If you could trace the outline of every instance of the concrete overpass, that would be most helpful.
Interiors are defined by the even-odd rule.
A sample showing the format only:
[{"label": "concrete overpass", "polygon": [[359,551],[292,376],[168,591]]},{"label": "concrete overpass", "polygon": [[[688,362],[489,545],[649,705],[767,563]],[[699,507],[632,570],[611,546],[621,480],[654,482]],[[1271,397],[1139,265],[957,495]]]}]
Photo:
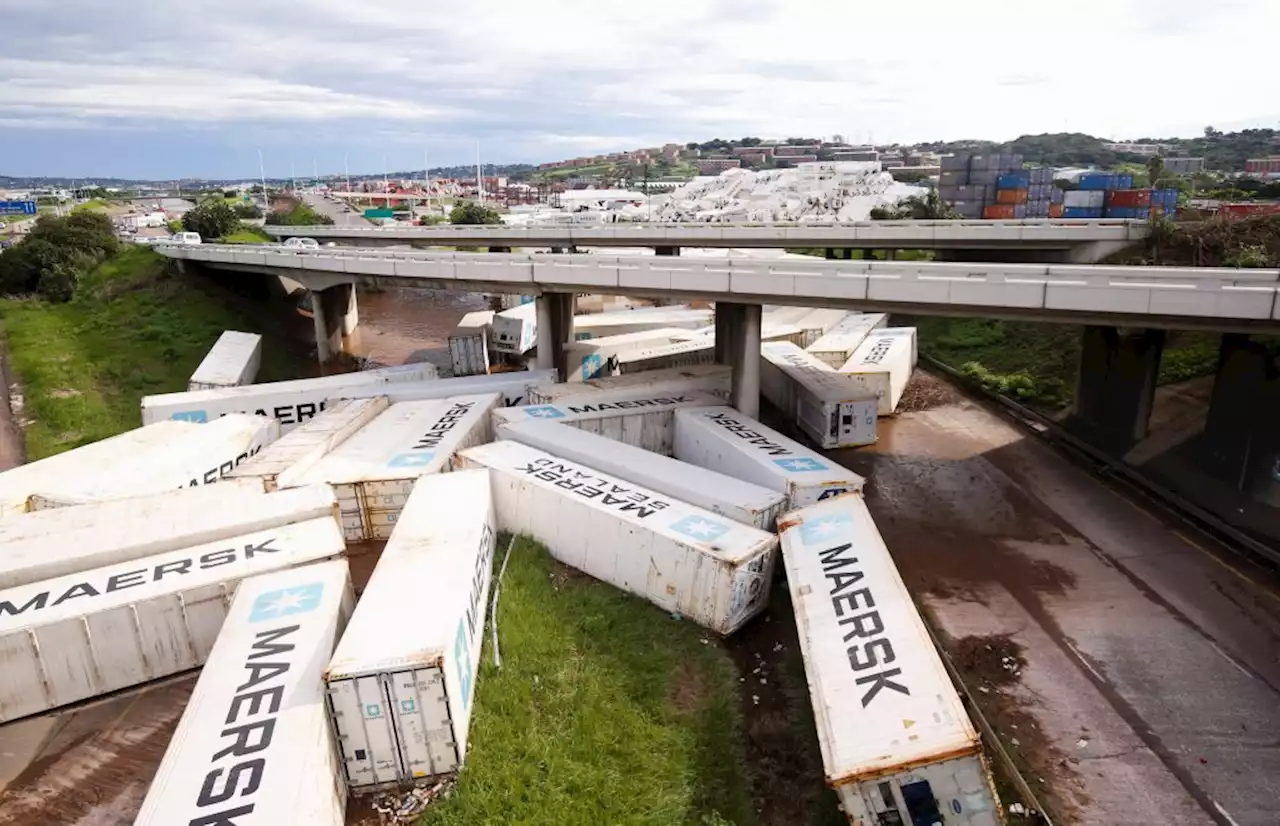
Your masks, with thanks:
[{"label": "concrete overpass", "polygon": [[1224,333],[1219,386],[1210,418],[1228,465],[1258,461],[1259,446],[1280,439],[1280,376],[1266,345],[1249,339],[1251,334],[1280,335],[1280,270],[1027,264],[681,258],[595,255],[471,253],[328,248],[311,252],[270,245],[158,245],[159,253],[187,265],[288,277],[313,291],[318,352],[327,361],[358,322],[355,286],[500,292],[538,295],[538,365],[563,369],[563,344],[572,339],[573,295],[583,292],[716,301],[716,354],[734,367],[734,406],[752,416],[758,410],[760,321],[762,304],[829,306],[920,315],[965,316],[1084,325],[1075,419],[1102,444],[1119,450],[1145,437],[1167,329],[1197,329]]},{"label": "concrete overpass", "polygon": [[874,221],[839,224],[741,225],[702,223],[649,224],[629,223],[529,227],[501,225],[483,226],[448,225],[428,227],[400,226],[366,227],[315,226],[311,227],[268,226],[264,229],[275,238],[309,237],[326,242],[367,247],[416,244],[438,246],[482,246],[491,248],[540,247],[565,250],[577,247],[653,247],[663,254],[678,254],[680,247],[815,248],[830,250],[829,257],[839,257],[837,251],[856,249],[931,249],[959,253],[1035,254],[1037,261],[1048,257],[1075,263],[1091,263],[1144,240],[1149,228],[1141,221],[1048,219],[1019,221]]}]

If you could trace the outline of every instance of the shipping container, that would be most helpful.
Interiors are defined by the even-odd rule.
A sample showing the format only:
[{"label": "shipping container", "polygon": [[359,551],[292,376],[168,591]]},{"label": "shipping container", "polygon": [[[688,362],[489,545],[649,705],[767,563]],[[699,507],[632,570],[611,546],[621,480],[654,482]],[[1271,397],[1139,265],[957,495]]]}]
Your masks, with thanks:
[{"label": "shipping container", "polygon": [[944,173],[950,171],[963,170],[967,170],[969,166],[969,156],[964,154],[941,155],[941,169]]},{"label": "shipping container", "polygon": [[1015,205],[1007,204],[992,204],[984,207],[982,213],[983,219],[990,220],[1013,220],[1016,216],[1016,210]]},{"label": "shipping container", "polygon": [[703,327],[713,322],[712,310],[693,309],[683,306],[636,308],[636,309],[575,316],[574,323],[575,339],[580,340],[642,332],[662,328],[677,328],[689,330]]},{"label": "shipping container", "polygon": [[1131,189],[1129,190],[1112,190],[1105,193],[1106,200],[1105,204],[1109,207],[1122,207],[1135,208],[1148,207],[1152,204],[1151,189]]},{"label": "shipping container", "polygon": [[600,394],[629,398],[642,398],[648,396],[666,396],[678,393],[700,391],[709,392],[725,400],[729,397],[731,385],[731,368],[726,365],[709,364],[682,367],[636,374],[604,377],[580,383],[540,383],[528,391],[528,404],[557,404],[563,399],[574,399],[589,394]]},{"label": "shipping container", "polygon": [[454,461],[460,467],[487,467],[490,471],[500,529],[530,536],[546,545],[554,558],[589,575],[644,598],[666,611],[675,612],[720,634],[730,634],[766,606],[776,551],[777,537],[579,463],[563,459],[514,441],[501,441],[465,450]]},{"label": "shipping container", "polygon": [[532,421],[556,422],[606,437],[613,441],[669,456],[672,450],[674,410],[680,407],[718,405],[722,400],[708,393],[695,391],[659,396],[635,396],[633,392],[623,391],[616,396],[598,393],[577,398],[563,399],[554,405],[532,405],[515,408],[497,408],[492,412],[494,432],[503,424]]},{"label": "shipping container", "polygon": [[474,470],[421,480],[410,497],[354,613],[324,672],[330,718],[339,746],[345,784],[357,794],[435,780],[461,769],[466,755],[495,550],[496,528],[488,471]]},{"label": "shipping container", "polygon": [[313,484],[331,484],[338,498],[343,534],[350,541],[388,539],[416,480],[423,475],[448,472],[452,455],[463,448],[491,440],[491,412],[499,405],[497,393],[426,401],[396,403],[313,465],[296,473],[291,470],[281,473],[277,481],[281,488]]},{"label": "shipping container", "polygon": [[882,313],[852,313],[806,349],[812,356],[836,370],[840,368],[852,355],[862,342],[873,330],[886,326],[888,316]]},{"label": "shipping container", "polygon": [[840,369],[841,373],[851,376],[878,399],[877,412],[880,416],[891,415],[895,410],[910,379],[917,360],[917,344],[916,327],[884,328],[874,331]]},{"label": "shipping container", "polygon": [[689,330],[673,328],[657,328],[638,332],[576,340],[565,345],[566,371],[566,382],[576,383],[616,373],[619,356],[673,343],[691,334]]},{"label": "shipping container", "polygon": [[969,184],[969,174],[968,170],[944,170],[940,173],[939,180],[940,185],[949,187],[962,186]]},{"label": "shipping container", "polygon": [[0,692],[0,723],[40,712],[201,666],[214,643],[237,583],[244,577],[341,556],[346,546],[333,517],[324,517],[114,564],[0,591]]},{"label": "shipping container", "polygon": [[715,355],[714,338],[703,336],[695,340],[677,342],[626,353],[617,358],[614,375],[624,375],[712,363]]},{"label": "shipping container", "polygon": [[390,403],[386,397],[374,397],[367,399],[337,401],[327,405],[325,410],[281,438],[227,474],[224,479],[257,479],[265,491],[276,491],[279,474],[292,470],[295,476],[304,472],[387,409]]},{"label": "shipping container", "polygon": [[1028,201],[1028,190],[1024,189],[1002,189],[997,191],[997,204],[1007,204],[1011,205],[1024,204]]},{"label": "shipping container", "polygon": [[398,382],[418,382],[437,378],[437,369],[426,362],[415,364],[315,378],[251,385],[240,387],[145,396],[141,404],[142,421],[144,426],[168,419],[204,423],[232,413],[244,413],[273,417],[280,421],[282,432],[286,432],[323,410],[326,399],[350,397],[350,391],[370,385],[384,386]]},{"label": "shipping container", "polygon": [[1103,207],[1079,207],[1065,206],[1063,209],[1063,218],[1075,218],[1094,219],[1103,217]]},{"label": "shipping container", "polygon": [[465,315],[459,322],[449,337],[448,342],[453,376],[458,377],[487,374],[489,370],[489,341],[495,311],[475,311]]},{"label": "shipping container", "polygon": [[975,201],[958,201],[950,203],[951,208],[960,218],[973,219],[981,219],[983,214],[984,203]]},{"label": "shipping container", "polygon": [[1103,215],[1107,218],[1118,219],[1147,219],[1150,214],[1150,208],[1116,207],[1107,207],[1104,211]]},{"label": "shipping container", "polygon": [[1072,208],[1076,207],[1093,208],[1101,208],[1105,205],[1106,191],[1095,191],[1075,190],[1065,192],[1063,202],[1065,207]]},{"label": "shipping container", "polygon": [[370,386],[349,388],[343,396],[329,399],[330,404],[340,398],[359,398],[380,395],[385,396],[393,403],[444,398],[456,396],[496,393],[501,396],[501,404],[511,407],[526,403],[531,388],[558,380],[557,370],[550,369],[501,372],[483,376],[450,378],[431,381],[399,383],[391,385]]},{"label": "shipping container", "polygon": [[495,437],[520,442],[558,457],[590,466],[606,474],[619,477],[656,492],[707,510],[729,519],[770,532],[786,501],[782,493],[729,476],[576,428],[567,428],[550,421],[502,422],[495,426]]},{"label": "shipping container", "polygon": [[679,460],[782,493],[788,508],[800,507],[837,495],[863,491],[864,478],[810,449],[727,406],[702,408],[683,408],[675,413],[674,457]]},{"label": "shipping container", "polygon": [[1053,218],[1059,218],[1063,217],[1063,206],[1059,203],[1051,203],[1048,212],[1048,217]]},{"label": "shipping container", "polygon": [[310,826],[341,826],[345,821],[346,793],[328,720],[322,670],[351,612],[354,601],[347,563],[340,559],[249,578],[241,583],[224,623],[134,822],[138,826],[173,826],[177,824],[306,824]]},{"label": "shipping container", "polygon": [[996,186],[1001,190],[1023,190],[1028,189],[1031,185],[1031,176],[1029,171],[1023,171],[1019,172],[1010,172],[999,175]]},{"label": "shipping container", "polygon": [[819,340],[850,316],[850,312],[842,309],[818,308],[811,308],[809,312],[795,323],[802,331],[804,341],[796,343],[803,348],[808,348]]},{"label": "shipping container", "polygon": [[797,426],[823,448],[849,447],[875,443],[877,399],[857,383],[791,343],[766,343],[761,345],[760,380],[762,393],[776,407],[794,420]]},{"label": "shipping container", "polygon": [[969,177],[969,185],[981,185],[995,187],[1001,172],[994,170],[970,170]]},{"label": "shipping container", "polygon": [[994,786],[975,731],[924,624],[860,496],[842,496],[787,514],[779,521],[785,565],[801,647],[827,783],[836,791],[846,818],[853,824],[941,824],[945,826],[998,826],[1003,822]]},{"label": "shipping container", "polygon": [[496,313],[492,321],[492,339],[491,346],[494,351],[503,353],[522,354],[533,348],[536,342],[537,315],[535,301]]},{"label": "shipping container", "polygon": [[224,331],[200,364],[189,380],[188,391],[245,385],[253,382],[260,367],[262,339],[260,335],[235,331]]},{"label": "shipping container", "polygon": [[337,523],[337,502],[331,490],[321,485],[268,494],[231,484],[219,484],[109,501],[37,511],[0,523],[0,588],[9,588],[236,536],[326,517]]},{"label": "shipping container", "polygon": [[1049,188],[1050,198],[1050,203],[1058,205],[1063,204],[1065,193],[1062,189],[1056,186],[1052,186]]},{"label": "shipping container", "polygon": [[30,496],[38,494],[53,500],[85,503],[209,484],[217,481],[278,437],[280,428],[277,421],[257,416],[232,415],[206,425],[152,425],[133,432],[140,435],[131,438],[117,437],[0,473],[0,500],[8,514],[26,512]]}]

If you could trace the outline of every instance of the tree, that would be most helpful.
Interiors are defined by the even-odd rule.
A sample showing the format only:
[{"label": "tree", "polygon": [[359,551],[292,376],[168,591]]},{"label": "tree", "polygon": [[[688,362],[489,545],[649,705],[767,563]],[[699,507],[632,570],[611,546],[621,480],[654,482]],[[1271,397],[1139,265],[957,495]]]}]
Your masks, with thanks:
[{"label": "tree", "polygon": [[501,217],[497,211],[472,201],[462,201],[455,204],[450,214],[450,223],[466,225],[495,225],[503,223]]},{"label": "tree", "polygon": [[942,200],[937,190],[933,189],[923,196],[911,196],[900,201],[894,208],[873,208],[871,216],[873,220],[943,220],[959,217],[946,202]]},{"label": "tree", "polygon": [[1165,166],[1163,158],[1158,155],[1151,158],[1147,165],[1148,177],[1149,182],[1153,185],[1160,180],[1163,175]]},{"label": "tree", "polygon": [[38,291],[51,300],[70,300],[78,280],[119,249],[110,219],[96,212],[80,212],[64,217],[42,216],[25,239],[0,256],[0,290],[7,294],[20,294]]},{"label": "tree", "polygon": [[263,214],[261,208],[257,205],[251,202],[240,202],[233,206],[233,211],[238,218],[243,219],[254,219],[261,218]]},{"label": "tree", "polygon": [[223,201],[206,201],[187,212],[183,217],[183,226],[186,231],[198,233],[202,238],[219,238],[235,231],[239,224],[239,219],[233,209]]}]

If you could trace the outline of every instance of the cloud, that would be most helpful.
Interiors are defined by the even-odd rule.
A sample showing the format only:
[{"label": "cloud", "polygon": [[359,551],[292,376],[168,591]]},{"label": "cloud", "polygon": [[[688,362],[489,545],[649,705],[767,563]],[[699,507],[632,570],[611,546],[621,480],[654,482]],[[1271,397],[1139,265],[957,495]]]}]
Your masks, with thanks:
[{"label": "cloud", "polygon": [[[1280,80],[1265,49],[1240,48],[1240,33],[1280,28],[1280,5],[1271,0],[1241,0],[1209,6],[1189,0],[1167,0],[1156,15],[1142,0],[1080,0],[1068,5],[992,0],[899,7],[810,0],[651,0],[643,4],[602,3],[597,0],[409,2],[195,0],[179,6],[134,0],[0,0],[0,125],[0,155],[38,159],[52,135],[64,146],[91,139],[95,129],[143,131],[149,141],[180,143],[196,135],[238,152],[256,144],[284,152],[287,143],[334,158],[343,153],[406,163],[428,144],[439,162],[472,161],[477,139],[493,161],[541,161],[575,153],[712,137],[830,135],[906,141],[968,137],[1004,138],[1065,128],[1116,137],[1159,133],[1168,124],[1248,121],[1280,94]],[[146,142],[114,163],[138,168],[164,157],[166,151]],[[214,173],[189,156],[187,174]]]}]

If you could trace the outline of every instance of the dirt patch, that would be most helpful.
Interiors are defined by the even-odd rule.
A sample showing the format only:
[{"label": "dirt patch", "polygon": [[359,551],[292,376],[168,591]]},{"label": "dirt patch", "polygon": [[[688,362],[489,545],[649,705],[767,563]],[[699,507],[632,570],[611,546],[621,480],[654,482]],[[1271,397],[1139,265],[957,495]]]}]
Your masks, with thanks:
[{"label": "dirt patch", "polygon": [[967,675],[966,683],[976,689],[1007,686],[1016,683],[1026,663],[1021,646],[1007,635],[966,636],[952,643],[952,661],[961,672]]},{"label": "dirt patch", "polygon": [[551,576],[553,587],[557,590],[567,587],[593,581],[592,577],[574,568],[552,559],[552,572]]},{"label": "dirt patch", "polygon": [[693,661],[685,660],[680,663],[673,677],[669,700],[672,707],[680,714],[694,713],[700,709],[707,695],[707,688],[704,674]]},{"label": "dirt patch", "polygon": [[354,590],[358,597],[363,592],[382,554],[386,541],[347,542],[347,557]]},{"label": "dirt patch", "polygon": [[925,371],[915,370],[900,399],[896,412],[903,413],[922,411],[958,401],[961,397],[958,391],[952,385]]},{"label": "dirt patch", "polygon": [[0,378],[6,391],[4,400],[0,405],[0,470],[6,470],[24,464],[26,457],[24,439],[18,422],[22,419],[22,406],[23,392],[14,375],[9,362],[7,339],[4,335],[3,327],[0,325]]},{"label": "dirt patch", "polygon": [[57,389],[50,393],[51,397],[61,399],[77,397],[82,395],[80,391],[73,389]]}]

